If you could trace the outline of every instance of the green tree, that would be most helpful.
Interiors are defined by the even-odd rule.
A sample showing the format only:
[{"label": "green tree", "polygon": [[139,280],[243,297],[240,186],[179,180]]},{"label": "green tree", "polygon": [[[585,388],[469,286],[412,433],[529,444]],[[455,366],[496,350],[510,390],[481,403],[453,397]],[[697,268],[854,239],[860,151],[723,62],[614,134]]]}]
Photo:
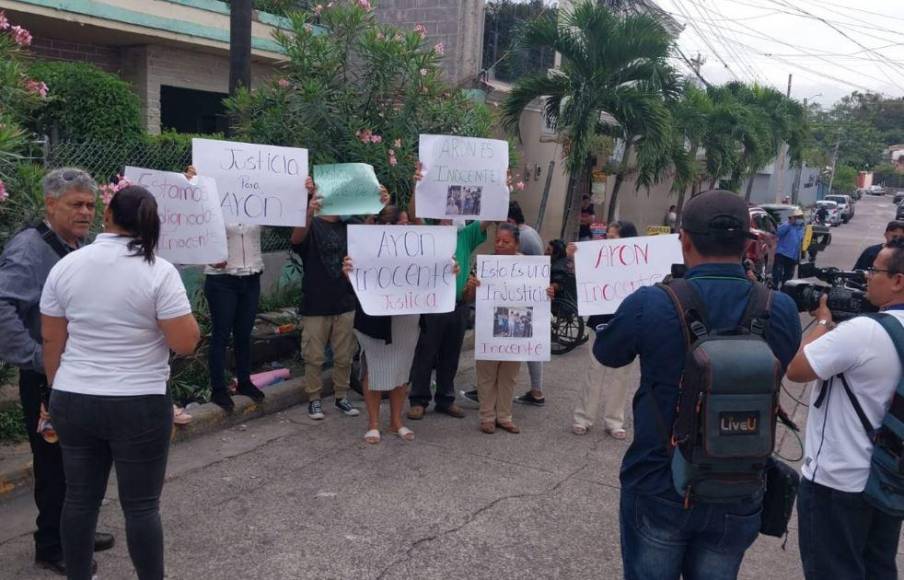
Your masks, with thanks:
[{"label": "green tree", "polygon": [[[591,0],[581,0],[568,13],[560,13],[558,20],[548,17],[537,18],[524,27],[521,46],[552,49],[562,55],[562,68],[550,71],[539,71],[518,80],[503,105],[503,120],[508,130],[517,131],[522,112],[535,99],[544,98],[546,119],[566,138],[566,162],[569,178],[566,222],[575,223],[578,204],[574,203],[579,181],[589,171],[591,158],[588,146],[596,133],[615,133],[626,144],[609,201],[608,219],[613,221],[621,186],[632,162],[637,161],[638,186],[652,184],[662,168],[662,159],[672,142],[669,114],[664,100],[677,94],[676,74],[667,61],[672,44],[670,36],[656,19],[645,15],[627,15],[615,12]],[[618,126],[600,123],[604,112],[612,116]]]},{"label": "green tree", "polygon": [[524,24],[540,15],[554,16],[556,9],[544,5],[543,0],[531,0],[527,2],[516,2],[512,0],[491,0],[486,6],[483,49],[483,69],[493,69],[494,79],[511,82],[527,73],[550,68],[554,65],[554,51],[544,47],[518,47],[517,39]]},{"label": "green tree", "polygon": [[410,195],[420,133],[488,136],[493,121],[486,107],[471,100],[465,92],[449,87],[441,78],[440,64],[444,46],[430,42],[423,29],[405,31],[379,24],[370,10],[351,0],[334,1],[330,7],[324,7],[319,16],[319,23],[330,31],[323,35],[311,25],[312,14],[294,12],[290,14],[292,25],[291,31],[278,33],[276,38],[285,50],[288,59],[283,68],[284,77],[252,91],[243,89],[225,103],[235,118],[237,137],[253,142],[309,148],[312,163],[363,162],[373,165],[381,182],[389,188],[397,203],[404,204]]}]

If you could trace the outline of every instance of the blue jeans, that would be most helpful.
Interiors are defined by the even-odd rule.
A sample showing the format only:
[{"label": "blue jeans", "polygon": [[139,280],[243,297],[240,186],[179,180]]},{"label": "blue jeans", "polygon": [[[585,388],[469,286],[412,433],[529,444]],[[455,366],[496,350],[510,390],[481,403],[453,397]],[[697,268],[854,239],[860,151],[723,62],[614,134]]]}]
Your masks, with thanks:
[{"label": "blue jeans", "polygon": [[90,580],[94,547],[94,538],[99,509],[106,492],[110,469],[115,464],[120,502],[125,518],[128,549],[139,580],[163,580],[164,574],[163,533],[159,510],[159,500],[163,486],[172,429],[172,401],[168,395],[127,396],[94,396],[53,390],[50,401],[50,413],[59,436],[66,479],[66,491],[60,526],[64,554],[69,580]]},{"label": "blue jeans", "polygon": [[209,361],[210,382],[212,390],[227,390],[225,378],[226,348],[231,334],[233,338],[235,361],[235,376],[240,384],[250,383],[251,365],[251,338],[260,295],[260,274],[245,276],[235,276],[226,274],[206,275],[204,290],[208,301],[211,319],[211,335],[209,347]]},{"label": "blue jeans", "polygon": [[894,580],[898,578],[895,559],[902,525],[902,521],[873,508],[863,497],[862,493],[845,493],[802,478],[798,498],[798,514],[800,553],[805,576],[809,580],[832,578],[838,580]]},{"label": "blue jeans", "polygon": [[659,496],[647,496],[637,495],[623,489],[621,495],[620,518],[621,544],[625,580],[676,580],[681,576],[685,580],[735,580],[745,552],[757,538],[761,524],[761,502],[737,504],[698,504],[686,510],[680,500]]}]

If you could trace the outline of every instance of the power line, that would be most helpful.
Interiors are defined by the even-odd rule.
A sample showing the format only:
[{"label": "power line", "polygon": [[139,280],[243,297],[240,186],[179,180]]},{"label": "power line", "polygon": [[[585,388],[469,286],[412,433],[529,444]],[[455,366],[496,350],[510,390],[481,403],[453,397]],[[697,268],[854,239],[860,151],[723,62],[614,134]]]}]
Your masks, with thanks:
[{"label": "power line", "polygon": [[[756,79],[762,78],[765,79],[766,75],[762,74],[751,61],[746,60],[738,49],[735,48],[736,53],[748,66],[753,72]],[[729,20],[725,16],[716,6],[716,2],[713,2],[712,10],[725,20]],[[711,16],[709,18],[712,23],[713,21],[713,29],[720,30],[719,26],[715,24]],[[725,34],[721,36],[725,39]],[[691,0],[696,2],[699,0]]]},{"label": "power line", "polygon": [[741,81],[741,79],[721,56],[705,35],[703,35],[693,19],[680,0],[675,0],[675,5],[682,13],[686,19],[688,25],[692,27],[699,37],[714,55],[717,58],[736,80]]},{"label": "power line", "polygon": [[719,43],[724,47],[730,58],[733,58],[735,62],[749,77],[754,82],[758,80],[758,74],[742,56],[734,46],[726,42],[725,38],[719,31],[719,27],[708,21],[706,12],[701,9],[701,5],[695,0],[688,0],[700,16],[702,22],[708,29]]}]

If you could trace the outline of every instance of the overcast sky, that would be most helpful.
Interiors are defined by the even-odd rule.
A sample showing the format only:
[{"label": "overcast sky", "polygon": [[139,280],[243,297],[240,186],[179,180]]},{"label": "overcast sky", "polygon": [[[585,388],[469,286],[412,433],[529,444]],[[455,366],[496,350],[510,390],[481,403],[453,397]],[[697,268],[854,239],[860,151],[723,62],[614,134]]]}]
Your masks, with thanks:
[{"label": "overcast sky", "polygon": [[[657,4],[686,26],[677,43],[688,58],[694,58],[698,53],[707,60],[700,72],[708,81],[716,84],[736,79],[747,81],[756,80],[786,91],[789,73],[793,74],[791,94],[794,98],[828,105],[854,90],[879,92],[889,97],[904,98],[904,0],[655,0]],[[689,69],[678,60],[681,70]]]}]

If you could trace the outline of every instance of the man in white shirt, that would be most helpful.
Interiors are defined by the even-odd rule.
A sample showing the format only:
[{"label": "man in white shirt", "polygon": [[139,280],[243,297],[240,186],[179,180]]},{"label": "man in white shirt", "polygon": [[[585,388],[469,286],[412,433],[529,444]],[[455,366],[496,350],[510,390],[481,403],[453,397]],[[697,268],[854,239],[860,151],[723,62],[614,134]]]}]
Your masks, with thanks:
[{"label": "man in white shirt", "polygon": [[[897,578],[895,559],[902,521],[875,508],[865,498],[863,492],[869,476],[873,445],[838,375],[843,376],[870,424],[878,428],[888,410],[902,374],[902,364],[892,339],[879,323],[867,317],[857,317],[835,327],[824,296],[814,314],[816,324],[787,370],[788,379],[800,382],[819,380],[812,391],[807,426],[805,456],[798,502],[800,549],[805,575],[808,580],[830,578],[892,580]],[[904,325],[904,239],[885,244],[868,271],[868,300]]]}]

